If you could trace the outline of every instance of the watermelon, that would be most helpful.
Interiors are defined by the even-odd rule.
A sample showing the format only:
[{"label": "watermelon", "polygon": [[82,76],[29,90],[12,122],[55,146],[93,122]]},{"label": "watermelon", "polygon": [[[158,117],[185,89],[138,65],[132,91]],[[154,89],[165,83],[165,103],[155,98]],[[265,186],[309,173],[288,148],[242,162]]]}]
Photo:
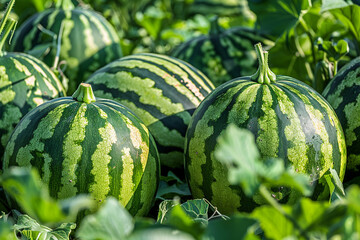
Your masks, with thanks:
[{"label": "watermelon", "polygon": [[46,101],[65,95],[65,92],[59,80],[49,68],[44,63],[28,54],[21,53],[7,52],[3,51],[3,46],[10,32],[16,23],[14,20],[8,18],[9,14],[14,3],[14,0],[9,3],[7,10],[1,23],[0,38],[0,160],[2,158],[7,141],[16,125],[24,115],[32,109]]},{"label": "watermelon", "polygon": [[187,62],[200,70],[217,86],[229,80],[237,77],[250,75],[256,71],[258,64],[253,46],[257,43],[260,42],[267,48],[273,45],[273,42],[269,40],[264,36],[257,32],[256,30],[244,27],[233,27],[226,30],[219,26],[218,20],[215,18],[211,23],[210,31],[208,35],[204,35],[193,38],[174,48],[170,55]]},{"label": "watermelon", "polygon": [[[58,0],[55,8],[49,9],[34,15],[25,21],[16,32],[13,41],[12,50],[15,51],[27,52],[38,55],[48,66],[56,68],[65,68],[64,72],[69,81],[66,86],[68,95],[71,95],[75,90],[77,86],[99,68],[116,59],[122,56],[122,53],[118,36],[112,26],[103,16],[92,10],[79,7],[75,7],[71,0]],[[43,51],[44,53],[38,54]]]},{"label": "watermelon", "polygon": [[350,180],[354,177],[359,176],[360,166],[360,117],[360,58],[354,59],[344,66],[341,69],[325,88],[322,94],[334,109],[339,119],[344,131],[347,149],[347,164],[346,177],[345,181]]},{"label": "watermelon", "polygon": [[185,133],[192,114],[195,109],[199,104],[214,88],[213,84],[200,71],[188,64],[180,60],[160,54],[144,53],[142,54],[135,54],[121,58],[96,71],[86,82],[92,85],[95,93],[99,97],[112,99],[128,107],[140,117],[153,135],[158,147],[162,166],[169,168],[183,168],[183,150]]},{"label": "watermelon", "polygon": [[[217,139],[231,122],[241,128],[249,129],[254,135],[262,157],[271,157],[282,158],[287,166],[293,167],[297,172],[311,174],[316,185],[313,198],[318,199],[328,199],[327,185],[323,176],[331,167],[336,170],[341,180],[343,180],[346,166],[346,148],[344,136],[340,123],[333,109],[322,96],[303,82],[287,76],[276,75],[269,69],[267,61],[269,53],[262,51],[261,44],[257,44],[256,49],[259,59],[259,68],[255,75],[236,78],[223,84],[217,88],[205,98],[193,114],[185,139],[185,172],[192,194],[194,198],[206,198],[224,214],[230,214],[237,210],[242,211],[250,211],[266,201],[257,195],[253,198],[246,197],[240,187],[230,185],[227,179],[227,170],[214,156],[214,150],[217,145]],[[279,202],[294,203],[299,194],[286,188],[279,188]]]},{"label": "watermelon", "polygon": [[244,13],[244,9],[249,9],[247,1],[243,0],[193,0],[193,2],[190,7],[190,13],[195,14],[209,15],[212,14],[220,16],[231,16],[238,15]]},{"label": "watermelon", "polygon": [[10,166],[33,167],[37,169],[51,196],[57,199],[65,199],[81,193],[90,193],[99,205],[109,196],[116,197],[123,206],[133,215],[139,216],[146,215],[152,205],[159,182],[160,173],[158,152],[154,141],[145,125],[126,107],[114,101],[100,98],[96,99],[89,84],[82,83],[71,97],[62,97],[46,102],[29,112],[16,127],[6,147],[3,167],[5,172]]}]

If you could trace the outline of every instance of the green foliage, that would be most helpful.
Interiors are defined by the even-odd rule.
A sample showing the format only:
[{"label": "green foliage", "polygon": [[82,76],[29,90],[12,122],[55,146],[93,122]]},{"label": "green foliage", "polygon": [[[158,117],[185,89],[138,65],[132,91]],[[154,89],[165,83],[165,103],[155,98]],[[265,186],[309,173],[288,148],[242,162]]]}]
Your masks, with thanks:
[{"label": "green foliage", "polygon": [[310,180],[307,175],[297,173],[291,168],[285,168],[283,160],[272,158],[260,160],[260,153],[256,146],[253,134],[248,130],[239,128],[233,124],[230,124],[224,134],[218,138],[219,145],[216,149],[215,154],[216,158],[227,166],[229,170],[228,174],[229,182],[234,185],[239,184],[241,185],[245,193],[249,196],[254,196],[260,189],[261,184],[268,186],[283,186],[292,187],[301,193],[307,196],[311,194]]},{"label": "green foliage", "polygon": [[107,239],[111,240],[122,239],[126,239],[134,228],[134,223],[131,215],[127,212],[125,208],[120,205],[118,201],[115,198],[109,197],[97,213],[85,217],[76,235],[81,239],[87,240],[94,239]]},{"label": "green foliage", "polygon": [[13,198],[20,207],[24,211],[30,216],[43,223],[51,225],[61,222],[75,221],[77,214],[80,210],[92,207],[93,201],[88,196],[78,195],[74,198],[56,201],[50,197],[46,187],[42,183],[36,169],[29,171],[23,168],[14,167],[4,172],[1,178],[1,184],[7,194]]}]

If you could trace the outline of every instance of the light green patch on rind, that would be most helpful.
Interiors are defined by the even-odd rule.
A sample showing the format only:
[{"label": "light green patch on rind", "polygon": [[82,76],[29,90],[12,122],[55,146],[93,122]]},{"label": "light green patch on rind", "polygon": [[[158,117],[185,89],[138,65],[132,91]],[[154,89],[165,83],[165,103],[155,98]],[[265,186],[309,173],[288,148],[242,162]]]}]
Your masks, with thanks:
[{"label": "light green patch on rind", "polygon": [[93,55],[99,50],[96,44],[94,39],[93,34],[89,20],[85,15],[79,15],[79,18],[83,26],[83,30],[84,42],[86,46],[84,49],[84,55],[87,57],[89,57]]},{"label": "light green patch on rind", "polygon": [[[46,94],[54,98],[58,96],[59,96],[59,92],[64,92],[63,87],[60,82],[57,78],[52,71],[45,72],[43,68],[41,67],[47,67],[46,65],[41,62],[40,62],[35,58],[29,55],[29,56],[22,55],[18,54],[17,58],[29,63],[34,68],[24,73],[29,76],[31,76],[30,77],[26,79],[27,86],[31,86],[32,87],[36,85],[37,89],[36,93],[32,91],[30,92],[33,93],[38,96],[42,96],[43,94],[40,89],[39,85],[40,81],[44,83],[46,83],[45,84],[49,90],[50,91]],[[34,70],[33,69],[36,71],[36,74],[40,74],[42,78],[35,78],[35,75],[30,72]],[[42,98],[41,103],[37,102],[36,101],[36,106],[41,104],[44,100]]]},{"label": "light green patch on rind", "polygon": [[[193,93],[196,96],[202,101],[203,100],[205,96],[204,96],[200,93],[198,88],[189,80],[189,77],[199,84],[202,89],[206,90],[206,92],[210,92],[215,88],[211,81],[201,72],[199,70],[197,73],[194,71],[189,67],[176,59],[170,57],[165,55],[161,55],[161,58],[164,59],[164,65],[166,61],[174,65],[177,65],[183,69],[185,69],[181,71],[185,71],[188,75],[180,75],[187,86]],[[169,71],[173,70],[173,69],[172,65],[169,69]],[[210,89],[208,86],[206,85],[210,85]],[[180,73],[180,71],[176,73]],[[201,77],[198,76],[200,75]]]},{"label": "light green patch on rind", "polygon": [[135,189],[135,185],[132,179],[133,178],[134,162],[130,154],[130,148],[125,148],[121,150],[122,154],[122,160],[123,168],[121,176],[122,182],[121,188],[120,191],[120,195],[118,196],[119,200],[123,206],[126,206],[133,196]]},{"label": "light green patch on rind", "polygon": [[[84,11],[82,12],[89,20],[90,23],[91,21],[93,25],[97,27],[97,31],[98,33],[102,38],[103,42],[105,46],[110,45],[114,42],[112,39],[112,38],[116,38],[117,34],[116,33],[111,36],[110,35],[106,28],[105,29],[104,24],[101,20],[100,22],[99,16],[96,15],[92,12],[88,11]],[[119,41],[116,39],[115,39],[115,42]]]},{"label": "light green patch on rind", "polygon": [[[184,109],[181,103],[174,103],[168,98],[164,96],[161,89],[154,88],[155,82],[149,78],[143,79],[134,76],[129,72],[119,72],[114,75],[114,74],[101,73],[92,78],[92,82],[95,84],[104,84],[110,89],[116,89],[122,92],[131,91],[135,92],[140,98],[139,101],[144,104],[147,104],[155,106],[161,112],[166,115],[171,115],[179,112],[184,111]],[[138,116],[142,119],[147,126],[159,120],[148,113],[132,104],[132,106],[128,106]],[[94,92],[100,97],[109,97],[112,95],[99,90]],[[115,98],[115,100],[125,105],[130,101],[121,98]]]},{"label": "light green patch on rind", "polygon": [[294,104],[280,88],[274,87],[272,88],[275,93],[278,100],[280,110],[283,114],[287,116],[287,117],[290,122],[290,124],[285,127],[284,131],[286,140],[290,142],[287,149],[287,155],[288,159],[292,164],[298,172],[305,172],[305,168],[306,164],[309,160],[307,156],[307,152],[306,137],[304,132],[301,126],[301,123],[298,115],[295,109]]},{"label": "light green patch on rind", "polygon": [[[178,66],[170,64],[169,62],[160,60],[155,61],[152,57],[144,55],[137,55],[136,58],[140,58],[140,60],[136,60],[123,58],[124,61],[119,62],[120,65],[125,67],[132,68],[140,67],[146,69],[164,79],[164,80],[169,86],[173,86],[177,91],[192,102],[196,106],[198,106],[200,102],[199,98],[192,93],[188,88],[180,83],[179,82],[172,73],[176,74],[180,76],[184,79],[188,79],[188,73],[181,70]],[[154,62],[160,64],[168,69],[167,71],[161,69],[153,64],[145,62],[147,61]]]},{"label": "light green patch on rind", "polygon": [[[315,171],[320,177],[331,167],[333,167],[333,161],[332,157],[333,153],[333,147],[329,140],[329,136],[325,127],[324,122],[324,115],[319,109],[315,109],[311,103],[309,98],[296,89],[289,86],[286,87],[293,92],[302,100],[305,105],[306,111],[310,118],[314,128],[316,134],[320,136],[321,140],[315,144],[321,143],[320,153],[316,152],[316,154],[312,160],[317,166],[312,165],[313,169],[306,169],[306,173],[311,173]],[[309,92],[309,94],[317,100],[321,105],[322,100]],[[314,146],[315,150],[318,146]],[[327,110],[326,108],[323,110]]]},{"label": "light green patch on rind", "polygon": [[[59,122],[61,118],[63,112],[67,105],[63,104],[58,106],[47,114],[46,116],[41,119],[39,123],[37,128],[33,131],[33,137],[27,145],[20,148],[17,153],[16,157],[16,161],[19,166],[29,167],[31,165],[30,160],[34,159],[34,155],[40,155],[44,157],[44,145],[43,141],[52,137],[55,129]],[[45,152],[46,158],[49,157]]]},{"label": "light green patch on rind", "polygon": [[358,95],[355,101],[350,103],[345,106],[343,111],[347,122],[347,128],[344,129],[346,138],[346,142],[347,146],[351,146],[354,142],[358,141],[358,137],[355,133],[354,130],[360,126],[360,95]]},{"label": "light green patch on rind", "polygon": [[271,93],[268,85],[262,85],[263,91],[263,96],[262,100],[261,108],[264,113],[265,114],[258,119],[259,129],[258,136],[256,140],[257,145],[259,149],[263,156],[268,156],[277,157],[278,155],[279,140],[278,131],[278,127],[277,116],[275,110],[271,107],[273,107],[273,101]]},{"label": "light green patch on rind", "polygon": [[9,163],[10,159],[14,153],[14,148],[16,144],[17,140],[17,139],[22,132],[27,129],[28,126],[32,120],[34,115],[36,115],[45,108],[48,106],[44,104],[37,107],[37,111],[30,111],[22,120],[16,127],[13,132],[11,138],[10,138],[5,150],[4,158],[4,162],[3,166],[4,168],[8,168]]},{"label": "light green patch on rind", "polygon": [[85,128],[88,124],[88,120],[85,117],[85,113],[87,109],[87,104],[83,103],[78,110],[71,123],[69,132],[66,133],[62,148],[62,154],[63,158],[62,165],[62,170],[61,185],[60,189],[58,193],[58,198],[62,199],[71,197],[76,195],[77,191],[78,191],[75,185],[77,181],[77,176],[76,171],[78,166],[78,162],[81,161],[81,157],[83,150],[81,144],[85,138]]},{"label": "light green patch on rind", "polygon": [[5,66],[0,66],[0,88],[4,87],[9,86],[9,87],[5,89],[0,92],[0,103],[4,105],[14,100],[15,98],[16,93],[12,90],[10,86],[13,83],[9,80],[9,76],[6,74],[6,70]]},{"label": "light green patch on rind", "polygon": [[[99,128],[99,131],[102,141],[98,143],[97,147],[94,153],[91,157],[91,162],[93,163],[93,167],[91,173],[94,177],[94,183],[90,184],[89,191],[93,197],[100,202],[104,201],[106,197],[110,190],[110,185],[111,179],[109,173],[109,164],[111,160],[110,152],[113,144],[117,142],[116,130],[114,128],[107,120],[105,124],[104,128]],[[107,119],[107,115],[102,109],[98,108],[101,118]]]},{"label": "light green patch on rind", "polygon": [[2,113],[2,117],[0,120],[0,129],[6,130],[6,134],[5,132],[1,137],[1,145],[5,147],[7,143],[10,136],[14,129],[14,127],[19,122],[22,117],[22,115],[19,108],[10,104],[4,106],[5,109]]},{"label": "light green patch on rind", "polygon": [[150,154],[148,154],[147,159],[147,164],[145,168],[145,171],[142,178],[140,183],[141,187],[141,199],[142,207],[137,211],[136,216],[144,216],[148,212],[151,207],[153,203],[153,201],[152,200],[156,193],[157,188],[156,184],[157,182],[156,177],[157,179],[156,170],[157,166],[155,157]]},{"label": "light green patch on rind", "polygon": [[[187,166],[187,168],[190,174],[189,182],[193,196],[196,198],[201,198],[205,197],[202,188],[203,184],[209,184],[203,180],[206,179],[206,174],[211,174],[217,180],[212,183],[211,189],[216,190],[211,200],[213,204],[217,206],[221,204],[222,207],[231,206],[235,209],[240,206],[240,197],[231,190],[229,182],[227,181],[227,177],[224,178],[222,174],[223,173],[221,163],[217,161],[212,157],[212,159],[207,159],[205,143],[206,139],[213,136],[214,131],[214,127],[209,125],[209,121],[218,119],[230,103],[233,97],[236,93],[237,88],[231,88],[219,98],[217,98],[214,102],[210,103],[205,99],[203,103],[199,107],[198,111],[201,111],[202,108],[206,108],[205,113],[197,123],[195,127],[194,136],[189,140],[187,152],[191,161]],[[205,173],[199,174],[199,171],[207,161],[211,161],[213,165],[213,169],[219,169],[211,173]],[[223,199],[226,195],[226,206],[222,206]],[[224,190],[221,195],[217,194],[219,189],[223,189]],[[191,122],[189,128],[193,127]]]},{"label": "light green patch on rind", "polygon": [[[78,71],[79,60],[75,57],[71,57],[72,44],[71,40],[70,35],[75,25],[74,21],[70,19],[65,19],[62,21],[63,27],[63,32],[61,40],[62,41],[60,53],[60,58],[62,59],[66,59],[66,64],[69,68],[67,69],[70,71],[69,76],[72,75],[76,76]],[[75,81],[73,81],[69,83],[69,84],[73,83]],[[76,86],[72,86],[73,89]]]},{"label": "light green patch on rind", "polygon": [[[256,100],[257,93],[258,89],[261,86],[258,84],[254,84],[250,82],[245,82],[235,87],[235,91],[239,91],[241,89],[239,88],[247,87],[246,89],[242,90],[242,92],[237,98],[235,103],[231,109],[229,114],[228,121],[226,122],[236,124],[239,126],[243,125],[249,118],[249,110]],[[253,86],[248,86],[251,85]]]},{"label": "light green patch on rind", "polygon": [[360,72],[360,68],[356,68],[356,69],[347,73],[346,76],[336,88],[336,90],[330,95],[326,97],[327,100],[331,105],[336,110],[343,101],[343,97],[341,96],[341,92],[346,88],[348,88],[354,86],[359,85],[359,78],[357,78]]}]

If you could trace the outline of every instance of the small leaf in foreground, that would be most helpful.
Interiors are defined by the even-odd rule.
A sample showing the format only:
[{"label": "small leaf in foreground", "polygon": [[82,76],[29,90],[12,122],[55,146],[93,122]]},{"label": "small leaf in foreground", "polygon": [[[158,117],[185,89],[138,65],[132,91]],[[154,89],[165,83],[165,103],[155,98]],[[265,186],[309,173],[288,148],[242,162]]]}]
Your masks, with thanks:
[{"label": "small leaf in foreground", "polygon": [[13,227],[15,232],[22,235],[27,239],[34,240],[42,239],[40,240],[50,240],[54,239],[59,240],[68,240],[71,232],[77,225],[73,223],[62,223],[58,228],[52,229],[46,226],[41,225],[27,215],[23,215],[18,212],[15,217],[16,219],[16,223]]},{"label": "small leaf in foreground", "polygon": [[218,144],[215,150],[215,155],[217,159],[228,167],[228,178],[231,185],[240,184],[246,195],[251,196],[257,193],[261,184],[263,184],[269,187],[276,187],[283,186],[290,187],[295,189],[304,195],[310,195],[312,191],[311,189],[309,177],[305,174],[297,173],[291,168],[285,168],[285,164],[283,160],[275,158],[268,158],[261,161],[259,152],[257,148],[253,134],[248,129],[241,129],[231,123],[223,134],[218,139]]},{"label": "small leaf in foreground", "polygon": [[132,217],[124,207],[113,197],[109,197],[96,213],[91,215],[86,216],[82,221],[79,228],[76,233],[77,237],[83,240],[92,240],[96,239],[117,240],[126,239],[134,229],[134,222]]}]

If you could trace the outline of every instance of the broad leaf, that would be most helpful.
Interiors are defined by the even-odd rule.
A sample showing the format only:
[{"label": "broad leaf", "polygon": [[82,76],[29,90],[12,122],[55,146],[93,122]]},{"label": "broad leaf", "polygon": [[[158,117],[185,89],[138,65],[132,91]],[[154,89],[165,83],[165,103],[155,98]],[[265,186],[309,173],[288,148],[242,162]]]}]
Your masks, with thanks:
[{"label": "broad leaf", "polygon": [[272,158],[261,160],[259,152],[256,146],[253,134],[248,129],[241,129],[232,124],[230,124],[223,134],[218,139],[218,145],[215,150],[215,154],[216,158],[228,167],[228,179],[231,184],[240,184],[244,191],[248,196],[252,196],[257,193],[261,184],[264,184],[269,187],[287,186],[296,189],[304,195],[311,195],[310,178],[304,174],[297,173],[291,168],[285,168],[284,160]]},{"label": "broad leaf", "polygon": [[257,24],[261,31],[265,33],[270,34],[276,37],[280,36],[285,32],[287,32],[296,25],[304,12],[309,9],[309,0],[269,0],[257,3],[259,2],[250,1],[249,4],[250,9],[256,14],[257,18]]},{"label": "broad leaf", "polygon": [[184,182],[173,173],[169,171],[167,176],[162,176],[161,179],[157,193],[156,198],[159,199],[163,200],[168,199],[172,199],[177,196],[182,197],[186,197],[186,196],[190,197],[191,195],[188,184]]},{"label": "broad leaf", "polygon": [[144,240],[148,239],[165,240],[194,240],[195,238],[191,235],[182,231],[164,226],[159,225],[154,227],[137,231],[136,231],[127,238],[127,240]]},{"label": "broad leaf", "polygon": [[18,239],[14,233],[14,232],[12,228],[13,223],[9,218],[8,220],[8,215],[2,213],[0,217],[0,240],[18,240]]},{"label": "broad leaf", "polygon": [[256,193],[260,185],[258,177],[256,160],[261,156],[256,146],[253,134],[248,130],[239,128],[233,124],[230,124],[224,133],[218,139],[218,145],[215,150],[215,157],[218,159],[228,167],[228,179],[231,184],[240,184],[247,195],[252,195]]},{"label": "broad leaf", "polygon": [[353,4],[353,1],[351,0],[322,0],[321,12],[339,8],[343,8],[349,6]]},{"label": "broad leaf", "polygon": [[42,183],[38,174],[34,169],[30,171],[27,169],[15,167],[16,168],[11,168],[3,174],[1,179],[1,183],[4,189],[20,206],[27,214],[34,218],[42,223],[55,223],[63,221],[66,219],[66,215],[62,211],[60,205],[53,199],[49,195],[47,190]]},{"label": "broad leaf", "polygon": [[[264,232],[266,237],[270,239],[284,239],[294,234],[294,228],[293,223],[277,210],[270,206],[263,206],[257,208],[252,212],[250,216],[258,220],[260,225]],[[289,211],[288,207],[285,208]]]},{"label": "broad leaf", "polygon": [[215,219],[209,222],[209,224],[206,230],[205,235],[208,239],[248,239],[246,240],[253,239],[261,239],[260,237],[255,235],[256,231],[258,228],[258,221],[255,219],[245,215],[235,214],[231,218],[227,220],[221,219]]},{"label": "broad leaf", "polygon": [[342,183],[335,169],[329,169],[324,175],[324,177],[329,187],[330,193],[330,201],[333,202],[339,199],[343,200],[345,197],[345,191],[343,187]]},{"label": "broad leaf", "polygon": [[80,227],[76,233],[77,237],[84,240],[102,239],[113,240],[117,240],[126,239],[134,229],[134,224],[132,216],[128,212],[115,198],[111,197],[107,198],[105,202],[95,214],[89,215],[84,218],[81,223]]},{"label": "broad leaf", "polygon": [[17,221],[13,227],[15,231],[25,237],[30,240],[68,240],[71,232],[74,228],[75,230],[76,224],[72,223],[63,223],[58,227],[54,229],[49,228],[46,226],[41,225],[27,215],[18,214],[16,217]]},{"label": "broad leaf", "polygon": [[79,211],[84,209],[91,208],[93,204],[93,200],[89,196],[79,195],[72,198],[58,201],[50,197],[47,189],[41,181],[37,171],[34,169],[31,170],[26,168],[14,167],[4,172],[1,179],[1,183],[6,193],[10,195],[22,209],[26,213],[33,218],[44,224],[53,224],[61,222],[71,222],[75,221]]}]

